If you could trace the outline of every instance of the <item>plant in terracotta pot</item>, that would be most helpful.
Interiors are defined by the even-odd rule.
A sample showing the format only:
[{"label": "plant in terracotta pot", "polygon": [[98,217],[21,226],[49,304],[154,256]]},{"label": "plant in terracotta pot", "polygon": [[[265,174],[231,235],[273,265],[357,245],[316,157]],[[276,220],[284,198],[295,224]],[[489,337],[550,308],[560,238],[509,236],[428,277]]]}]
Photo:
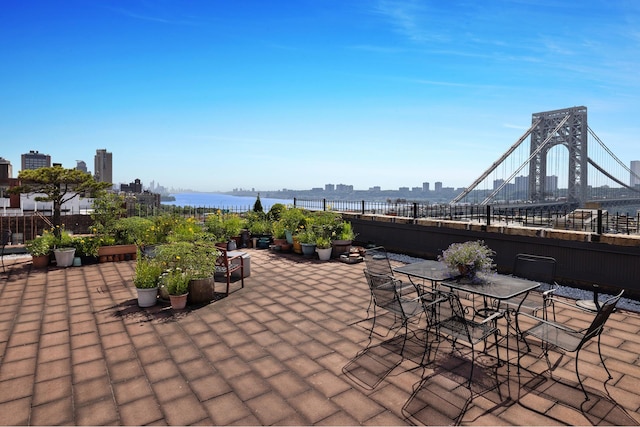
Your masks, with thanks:
[{"label": "plant in terracotta pot", "polygon": [[[215,284],[213,278],[216,271],[216,261],[220,253],[212,240],[198,240],[191,242],[176,242],[160,245],[156,248],[154,259],[158,261],[166,270],[170,271],[178,269],[187,274],[191,281],[189,285],[189,302],[196,303],[203,303],[210,302],[214,297],[214,288]],[[168,291],[167,287],[166,282],[160,292],[163,297],[164,290]]]},{"label": "plant in terracotta pot", "polygon": [[445,264],[452,270],[461,276],[466,276],[472,279],[476,278],[477,273],[484,272],[489,272],[495,267],[492,256],[495,256],[495,252],[485,245],[484,241],[479,240],[477,241],[469,241],[461,243],[452,243],[437,259]]},{"label": "plant in terracotta pot", "polygon": [[52,251],[55,241],[55,236],[51,233],[45,230],[42,235],[38,236],[34,239],[26,242],[25,247],[27,251],[33,257],[33,264],[35,268],[44,268],[49,264]]},{"label": "plant in terracotta pot", "polygon": [[138,293],[138,305],[141,307],[149,307],[155,305],[158,293],[158,283],[163,270],[161,264],[154,259],[144,257],[138,254],[136,262],[135,274],[133,280],[133,281]]},{"label": "plant in terracotta pot", "polygon": [[179,268],[177,268],[169,271],[164,278],[164,282],[170,299],[172,308],[177,309],[184,309],[186,306],[188,294],[189,283],[191,280],[191,276]]}]

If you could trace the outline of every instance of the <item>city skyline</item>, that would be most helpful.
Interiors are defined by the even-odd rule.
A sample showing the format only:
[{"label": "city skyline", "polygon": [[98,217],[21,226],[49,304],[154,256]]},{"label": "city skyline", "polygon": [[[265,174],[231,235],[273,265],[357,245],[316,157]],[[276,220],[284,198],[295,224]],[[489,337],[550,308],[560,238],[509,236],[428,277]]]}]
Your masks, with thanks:
[{"label": "city skyline", "polygon": [[335,1],[306,0],[293,6],[283,2],[146,2],[142,1],[52,2],[37,0],[28,3],[14,2],[5,5],[0,21],[3,93],[0,114],[1,155],[16,165],[20,154],[32,150],[48,153],[67,168],[80,158],[90,164],[97,147],[113,152],[113,180],[118,183],[157,181],[198,191],[222,192],[237,188],[314,188],[328,182],[353,184],[355,188],[397,188],[438,181],[455,188],[466,187],[525,132],[534,113],[581,105],[589,108],[589,126],[625,164],[640,157],[637,143],[640,84],[637,80],[640,4],[621,1],[538,1],[436,2],[411,0]]}]

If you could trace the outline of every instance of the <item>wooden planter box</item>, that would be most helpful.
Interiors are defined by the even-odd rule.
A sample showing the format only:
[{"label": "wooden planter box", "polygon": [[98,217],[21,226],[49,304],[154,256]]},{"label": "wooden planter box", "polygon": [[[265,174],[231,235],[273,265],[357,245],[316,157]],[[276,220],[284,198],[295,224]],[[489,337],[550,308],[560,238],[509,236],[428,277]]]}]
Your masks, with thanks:
[{"label": "wooden planter box", "polygon": [[102,246],[98,248],[98,253],[99,263],[107,262],[122,261],[135,260],[137,253],[137,247],[134,243],[129,245],[120,245]]}]

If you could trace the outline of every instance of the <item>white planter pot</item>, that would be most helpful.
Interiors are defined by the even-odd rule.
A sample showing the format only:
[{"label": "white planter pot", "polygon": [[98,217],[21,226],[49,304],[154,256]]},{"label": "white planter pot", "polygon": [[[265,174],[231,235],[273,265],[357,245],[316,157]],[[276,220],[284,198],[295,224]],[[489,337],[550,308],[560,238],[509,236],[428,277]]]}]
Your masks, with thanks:
[{"label": "white planter pot", "polygon": [[155,305],[157,301],[158,287],[153,288],[137,288],[138,298],[138,303],[139,307],[150,307]]},{"label": "white planter pot", "polygon": [[327,249],[320,248],[316,248],[316,252],[318,253],[319,259],[323,261],[327,261],[330,260],[332,252],[332,248],[325,248]]},{"label": "white planter pot", "polygon": [[61,248],[57,249],[54,249],[54,253],[56,261],[56,265],[59,267],[67,267],[72,266],[75,254],[75,248]]}]

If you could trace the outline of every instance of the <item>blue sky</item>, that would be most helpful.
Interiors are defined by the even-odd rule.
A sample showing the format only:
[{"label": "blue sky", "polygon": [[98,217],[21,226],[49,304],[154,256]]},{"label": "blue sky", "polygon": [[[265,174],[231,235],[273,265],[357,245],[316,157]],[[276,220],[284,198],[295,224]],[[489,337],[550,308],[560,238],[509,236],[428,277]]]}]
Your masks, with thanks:
[{"label": "blue sky", "polygon": [[183,0],[3,1],[0,18],[0,156],[12,162],[16,176],[22,153],[38,149],[66,167],[75,167],[75,160],[85,160],[92,171],[95,150],[103,147],[114,154],[114,182],[155,181],[163,185],[205,191],[227,191],[237,187],[270,190],[285,188],[302,189],[342,183],[362,190],[374,186],[390,189],[438,181],[449,187],[468,186],[529,128],[532,113],[583,105],[589,109],[589,126],[623,162],[640,159],[638,146],[640,98],[640,1],[581,1],[517,0],[513,1],[345,0],[257,1]]}]

